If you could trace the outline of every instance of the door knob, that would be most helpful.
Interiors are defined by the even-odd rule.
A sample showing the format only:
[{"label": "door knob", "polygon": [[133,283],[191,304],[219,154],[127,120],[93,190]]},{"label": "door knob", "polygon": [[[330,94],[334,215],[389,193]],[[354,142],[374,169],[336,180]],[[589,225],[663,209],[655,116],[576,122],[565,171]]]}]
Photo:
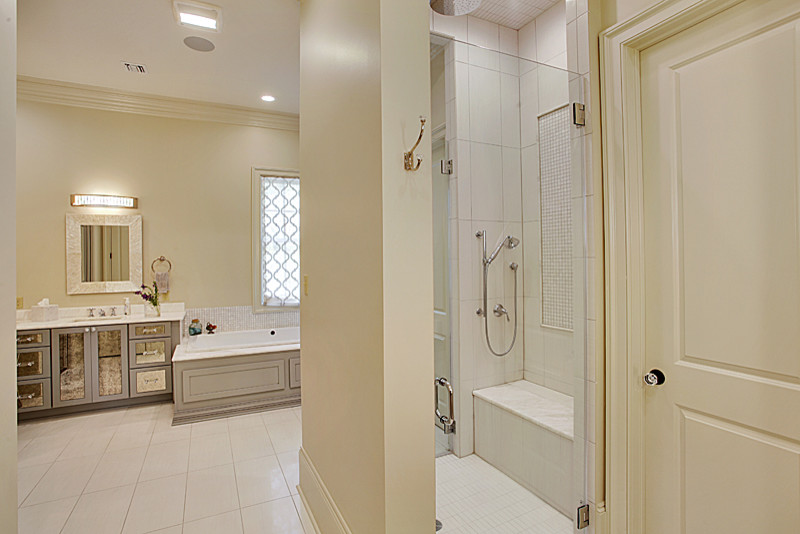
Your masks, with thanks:
[{"label": "door knob", "polygon": [[644,383],[648,386],[654,387],[664,384],[666,379],[664,374],[661,370],[657,369],[653,369],[648,373],[644,376]]}]

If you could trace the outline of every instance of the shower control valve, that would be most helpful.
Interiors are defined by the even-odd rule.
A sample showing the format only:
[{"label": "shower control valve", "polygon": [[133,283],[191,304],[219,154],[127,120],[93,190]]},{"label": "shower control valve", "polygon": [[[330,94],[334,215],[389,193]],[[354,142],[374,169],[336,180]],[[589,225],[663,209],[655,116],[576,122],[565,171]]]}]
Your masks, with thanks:
[{"label": "shower control valve", "polygon": [[508,312],[505,307],[501,304],[496,304],[493,310],[493,314],[497,317],[500,317],[505,316],[506,320],[510,322],[510,318]]},{"label": "shower control valve", "polygon": [[484,315],[484,311],[483,309],[479,307],[476,311],[476,315],[480,317],[483,317]]}]

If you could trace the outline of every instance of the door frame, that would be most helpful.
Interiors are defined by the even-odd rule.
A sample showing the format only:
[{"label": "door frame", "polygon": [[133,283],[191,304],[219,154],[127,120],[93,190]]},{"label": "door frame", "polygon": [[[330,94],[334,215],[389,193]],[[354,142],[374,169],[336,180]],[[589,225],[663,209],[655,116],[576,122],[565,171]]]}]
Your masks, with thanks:
[{"label": "door frame", "polygon": [[643,180],[642,155],[640,52],[745,0],[666,0],[600,33],[600,55],[604,209],[605,267],[606,419],[606,489],[607,532],[618,534],[637,534],[645,532],[645,486],[644,389],[642,378],[645,371],[644,334]]}]

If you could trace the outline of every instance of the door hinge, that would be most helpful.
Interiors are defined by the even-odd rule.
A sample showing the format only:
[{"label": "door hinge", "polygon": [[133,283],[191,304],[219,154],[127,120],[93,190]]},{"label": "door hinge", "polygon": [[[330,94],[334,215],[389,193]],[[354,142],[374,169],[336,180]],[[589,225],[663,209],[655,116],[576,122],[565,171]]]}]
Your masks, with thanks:
[{"label": "door hinge", "polygon": [[442,160],[440,161],[441,167],[441,174],[446,175],[452,175],[453,173],[453,161],[451,160]]},{"label": "door hinge", "polygon": [[575,102],[573,105],[573,122],[575,126],[581,127],[585,127],[585,104]]},{"label": "door hinge", "polygon": [[588,504],[578,507],[577,512],[577,529],[583,529],[589,526],[590,518],[590,509]]}]

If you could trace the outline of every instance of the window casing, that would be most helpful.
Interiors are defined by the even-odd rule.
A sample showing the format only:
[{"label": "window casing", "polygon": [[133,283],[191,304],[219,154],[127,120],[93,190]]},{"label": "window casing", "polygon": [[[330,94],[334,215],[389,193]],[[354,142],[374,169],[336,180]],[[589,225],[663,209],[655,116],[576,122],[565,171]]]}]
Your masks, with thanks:
[{"label": "window casing", "polygon": [[300,299],[300,235],[299,194],[300,180],[297,172],[255,168],[252,175],[253,185],[253,306],[256,311],[265,311],[299,307]]}]

